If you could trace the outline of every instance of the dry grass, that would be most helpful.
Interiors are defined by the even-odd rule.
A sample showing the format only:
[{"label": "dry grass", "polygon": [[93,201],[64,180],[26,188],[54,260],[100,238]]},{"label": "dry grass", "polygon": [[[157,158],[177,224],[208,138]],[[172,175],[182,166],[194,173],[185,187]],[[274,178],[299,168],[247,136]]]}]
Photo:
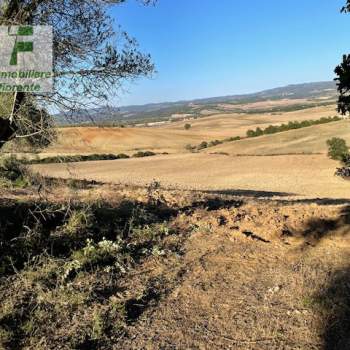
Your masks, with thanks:
[{"label": "dry grass", "polygon": [[[40,225],[26,221],[28,227],[22,232],[21,221],[25,215],[26,198],[17,204],[6,200],[7,193],[2,193],[0,204],[1,213],[10,213],[2,222],[13,227],[11,234],[15,239],[18,229],[20,239],[10,240],[6,245],[21,245],[35,256],[23,269],[18,265],[11,275],[0,280],[0,343],[6,348],[49,349],[208,349],[242,349],[259,350],[282,349],[347,349],[349,342],[349,254],[348,250],[349,208],[345,205],[318,205],[315,200],[308,204],[283,201],[239,200],[234,196],[160,190],[153,188],[152,200],[161,199],[161,204],[150,204],[150,191],[143,189],[102,186],[88,192],[80,191],[70,194],[93,205],[103,189],[106,202],[98,204],[98,211],[91,206],[89,210],[92,220],[86,218],[86,208],[82,219],[76,220],[82,212],[73,211],[64,225],[58,220],[49,232],[43,231],[45,239],[35,246],[28,245],[35,233],[39,235]],[[85,246],[85,238],[89,237],[98,242],[106,234],[108,245],[91,244],[82,256],[80,248]],[[54,207],[65,202],[69,197],[59,198],[53,193],[47,203]],[[120,236],[126,230],[125,242],[115,239],[116,233]],[[118,270],[118,261],[128,267],[124,273]],[[16,265],[18,255],[15,249],[7,251],[12,254]],[[114,253],[114,243],[125,248]],[[58,252],[63,240],[68,249]],[[53,188],[51,192],[63,193],[61,188]],[[31,193],[30,202],[38,200]],[[80,269],[75,273],[65,274],[75,269]]]},{"label": "dry grass", "polygon": [[296,130],[292,130],[271,135],[267,135],[256,138],[250,138],[235,142],[228,143],[204,150],[205,153],[220,152],[224,152],[233,155],[268,155],[289,154],[293,153],[298,154],[307,153],[327,153],[327,146],[326,141],[331,138],[336,136],[345,139],[350,145],[350,123],[347,119],[343,121],[334,122],[327,124],[313,126]]},{"label": "dry grass", "polygon": [[[297,111],[280,113],[252,114],[235,114],[231,113],[223,114],[217,114],[212,116],[190,121],[192,127],[189,131],[190,133],[197,132],[209,132],[208,136],[214,136],[214,133],[222,136],[221,138],[232,136],[245,136],[247,129],[254,129],[257,127],[265,127],[271,124],[277,124],[277,125],[291,121],[314,120],[324,117],[337,115],[335,104],[334,106],[318,107],[301,110]],[[160,128],[167,130],[167,129],[182,130],[184,123],[182,122],[177,122],[170,125],[163,126]],[[212,137],[207,140],[214,139]]]},{"label": "dry grass", "polygon": [[235,157],[215,154],[178,154],[180,155],[157,156],[146,159],[134,159],[111,161],[62,164],[34,165],[33,169],[43,174],[55,177],[70,178],[70,177],[107,182],[127,184],[146,185],[155,179],[165,186],[171,187],[200,190],[242,192],[242,194],[251,194],[262,197],[266,195],[291,195],[326,198],[350,198],[349,186],[348,182],[333,176],[338,162],[330,160],[324,155],[308,155]]},{"label": "dry grass", "polygon": [[[326,214],[327,210],[303,206],[291,206],[281,207],[260,205],[256,203],[233,210],[219,210],[211,213],[201,212],[185,220],[198,226],[197,232],[192,235],[186,246],[186,254],[181,265],[185,272],[181,283],[161,305],[157,310],[147,314],[135,328],[137,346],[141,348],[153,348],[156,342],[156,348],[166,348],[171,344],[172,348],[255,349],[322,349],[325,345],[334,350],[344,339],[338,339],[334,342],[322,337],[322,332],[329,326],[326,314],[318,304],[318,294],[333,279],[326,277],[335,274],[336,269],[344,263],[349,256],[341,242],[327,240],[313,249],[299,250],[305,241],[294,237],[284,238],[283,233],[290,224],[302,226],[308,222],[307,216],[318,216],[336,217],[336,212]],[[247,231],[258,233],[263,232],[263,237],[269,239],[269,243],[244,237]],[[127,348],[132,348],[132,342],[127,340],[122,344]],[[346,325],[338,325],[337,332],[346,329]],[[296,213],[302,213],[306,216],[304,220]],[[329,297],[331,302],[335,302],[334,297]],[[339,314],[332,314],[336,320]]]}]

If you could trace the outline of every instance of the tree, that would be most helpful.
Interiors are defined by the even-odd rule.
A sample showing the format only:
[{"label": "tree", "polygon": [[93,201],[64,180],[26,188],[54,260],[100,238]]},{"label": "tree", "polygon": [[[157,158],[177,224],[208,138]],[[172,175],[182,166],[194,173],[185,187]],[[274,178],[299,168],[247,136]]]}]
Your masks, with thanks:
[{"label": "tree", "polygon": [[200,150],[204,149],[208,147],[208,143],[205,141],[201,142],[201,144],[196,148],[199,150]]},{"label": "tree", "polygon": [[343,161],[346,156],[348,155],[349,149],[344,139],[334,137],[333,139],[327,140],[328,150],[328,155],[331,159]]},{"label": "tree", "polygon": [[[30,94],[19,92],[9,97],[12,101],[10,114],[4,117],[0,115],[0,147],[12,138],[27,136],[31,137],[46,133],[49,123],[46,122],[48,115],[44,110],[52,110],[62,113],[68,118],[72,118],[78,110],[86,113],[90,108],[105,105],[109,99],[118,92],[124,80],[150,75],[154,70],[154,66],[149,55],[145,55],[138,50],[137,42],[121,30],[115,30],[112,19],[109,14],[112,8],[127,1],[124,0],[3,0],[0,6],[0,25],[49,25],[53,26],[54,84],[55,88],[53,93],[39,94]],[[28,114],[25,109],[30,105],[35,114],[35,118],[26,118],[26,127],[23,127],[23,115]],[[138,0],[146,5],[156,2],[155,0]],[[38,124],[37,115],[41,116]]]},{"label": "tree", "polygon": [[[345,54],[342,61],[335,69],[335,73],[338,77],[334,80],[337,82],[337,87],[340,94],[338,101],[338,112],[344,115],[350,112],[350,54]],[[342,13],[350,13],[350,0],[347,0],[345,6],[341,10]]]},{"label": "tree", "polygon": [[259,127],[257,127],[255,132],[255,136],[262,136],[264,134],[262,129]]},{"label": "tree", "polygon": [[187,123],[184,125],[185,130],[189,130],[191,128],[191,124]]},{"label": "tree", "polygon": [[254,130],[249,129],[246,133],[246,134],[248,138],[255,137],[256,135]]}]

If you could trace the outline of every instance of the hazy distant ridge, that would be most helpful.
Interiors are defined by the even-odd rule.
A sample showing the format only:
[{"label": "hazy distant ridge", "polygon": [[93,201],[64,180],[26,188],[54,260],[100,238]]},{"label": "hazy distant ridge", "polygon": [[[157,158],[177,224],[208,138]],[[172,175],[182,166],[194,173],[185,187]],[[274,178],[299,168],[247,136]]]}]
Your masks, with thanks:
[{"label": "hazy distant ridge", "polygon": [[[335,81],[327,81],[325,82],[319,82],[296,84],[271,89],[249,94],[233,95],[215,97],[190,100],[173,102],[153,103],[142,105],[134,105],[118,107],[108,107],[85,111],[80,111],[75,117],[78,121],[82,123],[93,120],[96,122],[107,122],[159,118],[168,118],[174,114],[180,114],[193,113],[195,108],[215,108],[217,104],[233,104],[254,102],[271,99],[276,100],[285,98],[292,99],[316,99],[321,97],[326,98],[335,98],[337,93]],[[56,119],[58,123],[62,123],[66,122],[64,116],[57,114]]]}]

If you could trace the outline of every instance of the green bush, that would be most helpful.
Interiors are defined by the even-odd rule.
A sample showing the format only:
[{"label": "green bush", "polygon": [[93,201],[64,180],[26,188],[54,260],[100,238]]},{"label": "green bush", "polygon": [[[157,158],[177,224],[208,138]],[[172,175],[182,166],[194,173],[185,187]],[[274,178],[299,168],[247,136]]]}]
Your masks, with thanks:
[{"label": "green bush", "polygon": [[184,126],[184,128],[185,130],[189,130],[191,128],[191,124],[186,123]]},{"label": "green bush", "polygon": [[32,184],[37,179],[30,172],[24,163],[26,161],[17,159],[14,155],[3,159],[0,164],[0,187],[11,187],[24,188]]},{"label": "green bush", "polygon": [[119,154],[115,157],[117,157],[117,159],[126,159],[131,158],[127,155],[122,153],[123,154]]},{"label": "green bush", "polygon": [[328,150],[328,155],[331,159],[343,161],[345,157],[349,154],[349,149],[344,139],[334,137],[334,138],[327,140]]},{"label": "green bush", "polygon": [[246,134],[248,138],[252,137],[256,137],[255,131],[250,129],[251,130],[248,130]]},{"label": "green bush", "polygon": [[212,147],[223,143],[222,141],[218,140],[213,140],[215,141],[210,141],[208,145],[208,147]]},{"label": "green bush", "polygon": [[239,136],[235,136],[237,137],[231,137],[224,140],[224,142],[228,142],[237,141],[241,140],[241,137]]},{"label": "green bush", "polygon": [[190,145],[192,144],[187,144],[185,147],[186,150],[192,152],[194,152],[196,148],[197,147]]},{"label": "green bush", "polygon": [[24,163],[29,164],[42,164],[61,163],[84,162],[89,161],[112,160],[125,159],[130,158],[128,155],[124,154],[120,154],[116,155],[112,154],[93,154],[91,155],[80,155],[62,156],[48,157],[41,159],[36,159],[24,161]]},{"label": "green bush", "polygon": [[14,181],[22,175],[22,165],[16,157],[12,156],[11,156],[4,159],[3,160],[0,169],[1,176],[6,179],[12,181]]},{"label": "green bush", "polygon": [[204,149],[208,147],[208,143],[205,141],[201,142],[201,144],[196,148],[199,150],[200,150]]},{"label": "green bush", "polygon": [[140,151],[136,153],[133,156],[133,157],[138,158],[147,157],[154,156],[157,154],[151,151]]},{"label": "green bush", "polygon": [[337,116],[333,117],[323,117],[317,120],[305,120],[300,122],[296,121],[292,121],[287,124],[283,124],[278,126],[271,125],[264,129],[259,128],[259,127],[254,130],[248,130],[246,134],[248,138],[261,136],[265,134],[267,134],[267,135],[285,131],[298,129],[315,125],[323,124],[337,121],[342,120]]}]

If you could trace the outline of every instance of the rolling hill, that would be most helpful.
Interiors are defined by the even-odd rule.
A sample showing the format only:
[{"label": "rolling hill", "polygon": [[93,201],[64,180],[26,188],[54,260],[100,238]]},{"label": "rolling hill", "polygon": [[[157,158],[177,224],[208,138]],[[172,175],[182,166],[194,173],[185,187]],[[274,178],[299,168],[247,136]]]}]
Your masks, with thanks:
[{"label": "rolling hill", "polygon": [[[336,97],[336,86],[334,82],[317,82],[311,83],[297,84],[271,89],[249,94],[233,95],[174,102],[155,103],[143,105],[136,105],[120,107],[107,107],[88,110],[82,110],[76,113],[74,117],[68,119],[62,114],[56,115],[55,118],[58,124],[91,124],[92,122],[99,123],[126,123],[149,122],[168,119],[180,115],[198,117],[208,114],[216,114],[221,112],[225,112],[228,108],[233,112],[248,112],[239,105],[274,100],[272,101],[287,99],[295,101],[294,105],[299,105],[300,110],[311,103],[315,105],[323,105],[334,101]],[[276,108],[271,111],[283,111],[286,109]],[[266,108],[258,111],[262,112],[271,110]],[[303,100],[302,103],[297,100]]]},{"label": "rolling hill", "polygon": [[345,139],[350,145],[350,125],[348,120],[340,121],[322,125],[317,125],[295,130],[287,131],[270,135],[266,135],[255,138],[250,138],[238,141],[226,143],[225,144],[209,148],[203,151],[206,153],[223,152],[232,155],[277,155],[322,153],[327,154],[327,148],[326,141],[331,138],[336,136]]},{"label": "rolling hill", "polygon": [[54,154],[114,153],[130,153],[140,150],[149,150],[157,152],[180,153],[186,152],[185,148],[187,144],[197,145],[204,141],[209,141],[237,136],[245,136],[247,129],[254,129],[258,126],[264,128],[271,124],[281,124],[290,121],[299,121],[309,119],[317,119],[335,115],[335,105],[318,107],[283,113],[268,113],[262,114],[258,112],[245,114],[228,112],[191,120],[190,122],[192,126],[190,130],[185,130],[183,121],[162,124],[156,127],[127,127],[123,128],[115,127],[67,127],[58,129],[58,141],[43,152]]}]

